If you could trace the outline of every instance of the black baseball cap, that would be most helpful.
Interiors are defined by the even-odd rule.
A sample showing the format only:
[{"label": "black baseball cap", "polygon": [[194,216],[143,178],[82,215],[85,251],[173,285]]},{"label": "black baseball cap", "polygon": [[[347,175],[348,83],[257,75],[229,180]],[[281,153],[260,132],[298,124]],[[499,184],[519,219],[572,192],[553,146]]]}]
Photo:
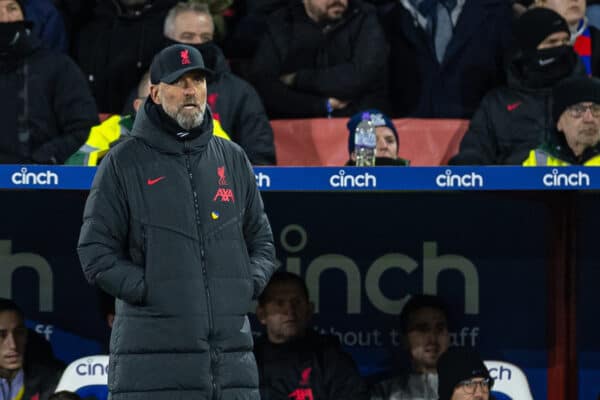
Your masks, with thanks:
[{"label": "black baseball cap", "polygon": [[205,66],[203,58],[200,52],[194,47],[183,44],[175,44],[167,47],[160,51],[153,59],[150,69],[150,79],[152,84],[157,84],[161,82],[171,84],[178,80],[181,76],[187,72],[197,70],[201,71],[210,76],[214,72]]}]

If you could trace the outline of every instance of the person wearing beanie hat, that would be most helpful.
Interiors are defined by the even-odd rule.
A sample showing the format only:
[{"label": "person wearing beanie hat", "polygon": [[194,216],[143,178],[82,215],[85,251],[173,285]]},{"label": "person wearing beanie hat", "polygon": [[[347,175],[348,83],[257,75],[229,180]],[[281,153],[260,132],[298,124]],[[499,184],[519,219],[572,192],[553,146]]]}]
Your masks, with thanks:
[{"label": "person wearing beanie hat", "polygon": [[0,0],[0,84],[3,88],[2,97],[0,101],[0,118],[3,122],[2,134],[0,140],[0,163],[16,163],[61,164],[85,142],[90,128],[98,122],[98,114],[87,84],[78,66],[68,56],[48,50],[31,31],[31,24],[25,20],[22,4],[14,0]]},{"label": "person wearing beanie hat", "polygon": [[368,113],[371,123],[375,128],[377,138],[375,154],[376,158],[375,165],[390,165],[405,166],[409,165],[409,161],[398,157],[399,143],[399,139],[398,134],[393,122],[389,117],[379,110],[375,109],[371,109],[359,112],[352,116],[347,123],[348,133],[348,149],[350,157],[346,165],[355,165],[356,161],[355,146],[355,131],[357,126],[362,119],[363,113]]},{"label": "person wearing beanie hat", "polygon": [[560,14],[566,21],[569,27],[571,38],[575,50],[580,57],[586,69],[587,75],[600,76],[600,30],[596,27],[590,25],[586,16],[587,0],[535,0],[535,6],[549,8]]},{"label": "person wearing beanie hat", "polygon": [[442,354],[438,361],[437,368],[439,378],[438,385],[439,400],[489,400],[493,381],[488,370],[477,352],[471,349],[456,347],[452,347]]},{"label": "person wearing beanie hat", "polygon": [[485,96],[478,110],[473,117],[460,145],[459,153],[450,160],[450,164],[459,165],[521,165],[528,156],[531,149],[538,146],[552,133],[552,116],[550,106],[552,102],[552,87],[562,80],[572,76],[586,76],[585,69],[569,42],[569,29],[565,20],[558,13],[546,8],[533,8],[524,13],[515,23],[513,34],[513,44],[506,64],[507,84],[492,91]]},{"label": "person wearing beanie hat", "polygon": [[88,281],[116,298],[116,312],[111,333],[108,384],[111,400],[145,399],[156,400],[218,398],[224,400],[240,399],[259,400],[258,373],[252,353],[252,333],[246,314],[252,302],[262,291],[275,269],[273,236],[251,165],[243,149],[234,142],[215,136],[211,109],[207,106],[206,76],[210,74],[199,51],[189,45],[175,44],[165,48],[155,55],[150,68],[150,93],[136,114],[130,138],[111,149],[100,164],[85,206],[85,215],[79,238],[78,251],[83,271]]},{"label": "person wearing beanie hat", "polygon": [[554,100],[552,108],[554,130],[552,134],[540,147],[531,151],[529,156],[522,165],[529,166],[561,166],[574,164],[579,165],[600,165],[600,78],[574,77],[563,81],[554,87],[553,94]]}]

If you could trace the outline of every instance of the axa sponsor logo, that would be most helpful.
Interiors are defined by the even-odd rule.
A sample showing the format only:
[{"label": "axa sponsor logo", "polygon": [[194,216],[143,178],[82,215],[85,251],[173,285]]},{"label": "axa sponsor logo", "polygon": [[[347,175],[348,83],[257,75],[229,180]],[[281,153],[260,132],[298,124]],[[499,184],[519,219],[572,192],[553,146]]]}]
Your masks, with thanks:
[{"label": "axa sponsor logo", "polygon": [[16,172],[12,174],[11,179],[12,183],[16,185],[58,185],[59,181],[59,178],[57,174],[49,170],[41,172],[31,172],[24,166],[21,170]]},{"label": "axa sponsor logo", "polygon": [[442,174],[440,174],[436,177],[435,182],[438,187],[447,188],[460,188],[483,187],[484,181],[482,176],[474,172],[462,174],[457,174],[453,173],[449,168]]},{"label": "axa sponsor logo", "polygon": [[351,174],[342,169],[337,174],[330,176],[329,183],[331,187],[338,188],[377,188],[377,181],[376,176],[368,173],[356,174]]},{"label": "axa sponsor logo", "polygon": [[580,171],[571,173],[559,173],[558,169],[554,168],[551,172],[544,175],[542,179],[544,186],[549,187],[589,187],[591,182],[590,176],[586,173]]}]

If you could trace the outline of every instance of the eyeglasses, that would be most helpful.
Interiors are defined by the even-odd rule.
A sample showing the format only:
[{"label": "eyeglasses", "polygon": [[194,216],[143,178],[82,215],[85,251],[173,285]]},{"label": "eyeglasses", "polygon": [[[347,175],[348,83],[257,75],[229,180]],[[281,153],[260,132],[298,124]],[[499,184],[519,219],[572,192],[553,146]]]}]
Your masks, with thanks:
[{"label": "eyeglasses", "polygon": [[488,392],[493,385],[493,380],[489,378],[485,378],[481,380],[467,380],[459,382],[457,386],[462,387],[464,391],[468,394],[474,394],[477,388],[477,386],[481,386],[482,392]]},{"label": "eyeglasses", "polygon": [[593,117],[600,117],[600,104],[592,104],[586,105],[581,103],[572,106],[567,109],[571,117],[576,118],[582,118],[585,112],[589,109]]}]

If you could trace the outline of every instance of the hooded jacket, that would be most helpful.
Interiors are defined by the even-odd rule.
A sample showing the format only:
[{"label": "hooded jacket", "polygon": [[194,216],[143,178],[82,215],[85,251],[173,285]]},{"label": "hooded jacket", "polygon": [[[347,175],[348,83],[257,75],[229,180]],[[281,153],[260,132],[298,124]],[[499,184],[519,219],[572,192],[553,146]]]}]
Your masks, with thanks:
[{"label": "hooded jacket", "polygon": [[0,135],[0,163],[44,163],[51,164],[62,163],[85,142],[90,128],[98,122],[96,107],[81,71],[73,61],[65,55],[45,49],[37,38],[27,30],[21,30],[17,41],[8,52],[0,55],[0,86],[3,99],[0,108],[0,119],[2,123],[2,135]]},{"label": "hooded jacket", "polygon": [[[521,165],[528,155],[531,149],[535,148],[548,139],[554,128],[552,113],[552,85],[538,88],[531,88],[517,69],[517,58],[513,58],[507,69],[508,85],[493,90],[484,97],[479,108],[471,120],[469,127],[460,144],[459,153],[450,160],[448,164],[461,165],[492,165],[496,164]],[[574,52],[575,64],[569,76],[585,75],[585,69]]]},{"label": "hooded jacket", "polygon": [[78,33],[74,47],[74,56],[86,77],[101,113],[120,114],[130,91],[137,86],[143,74],[148,70],[154,55],[164,47],[163,28],[164,20],[169,9],[176,4],[178,0],[147,0],[139,10],[127,11],[118,0],[103,0],[97,2],[93,19]]},{"label": "hooded jacket", "polygon": [[[272,118],[302,118],[327,116],[327,99],[331,97],[350,102],[345,108],[333,111],[332,116],[350,116],[361,110],[369,108],[388,109],[386,95],[387,46],[373,6],[358,0],[350,0],[343,18],[328,25],[318,24],[308,17],[302,2],[292,2],[285,8],[277,11],[270,16],[267,32],[261,42],[253,60],[251,71],[252,80],[265,104],[268,115]],[[295,83],[289,87],[280,81],[280,76],[295,73]]]},{"label": "hooded jacket", "polygon": [[257,341],[254,351],[259,369],[261,394],[261,400],[302,400],[306,399],[325,400],[368,400],[368,391],[351,356],[343,351],[336,336],[318,334],[313,331],[308,331],[305,337],[296,339],[282,344],[274,344],[269,341],[266,334]]},{"label": "hooded jacket", "polygon": [[116,315],[111,335],[108,385],[113,400],[236,399],[258,399],[258,376],[252,351],[252,335],[246,314],[253,298],[261,292],[274,269],[274,250],[272,234],[249,162],[241,148],[232,142],[212,135],[212,115],[207,108],[200,136],[182,141],[152,121],[143,106],[136,117],[131,139],[122,142],[109,152],[99,167],[86,204],[78,249],[85,277],[116,298]]},{"label": "hooded jacket", "polygon": [[232,73],[222,52],[216,44],[209,42],[198,47],[202,54],[207,67],[214,71],[213,76],[208,77],[207,84],[208,102],[213,112],[214,118],[220,121],[222,127],[232,140],[242,147],[253,165],[266,165],[275,164],[276,160],[273,135],[273,131],[260,98],[254,88],[247,82]]}]

